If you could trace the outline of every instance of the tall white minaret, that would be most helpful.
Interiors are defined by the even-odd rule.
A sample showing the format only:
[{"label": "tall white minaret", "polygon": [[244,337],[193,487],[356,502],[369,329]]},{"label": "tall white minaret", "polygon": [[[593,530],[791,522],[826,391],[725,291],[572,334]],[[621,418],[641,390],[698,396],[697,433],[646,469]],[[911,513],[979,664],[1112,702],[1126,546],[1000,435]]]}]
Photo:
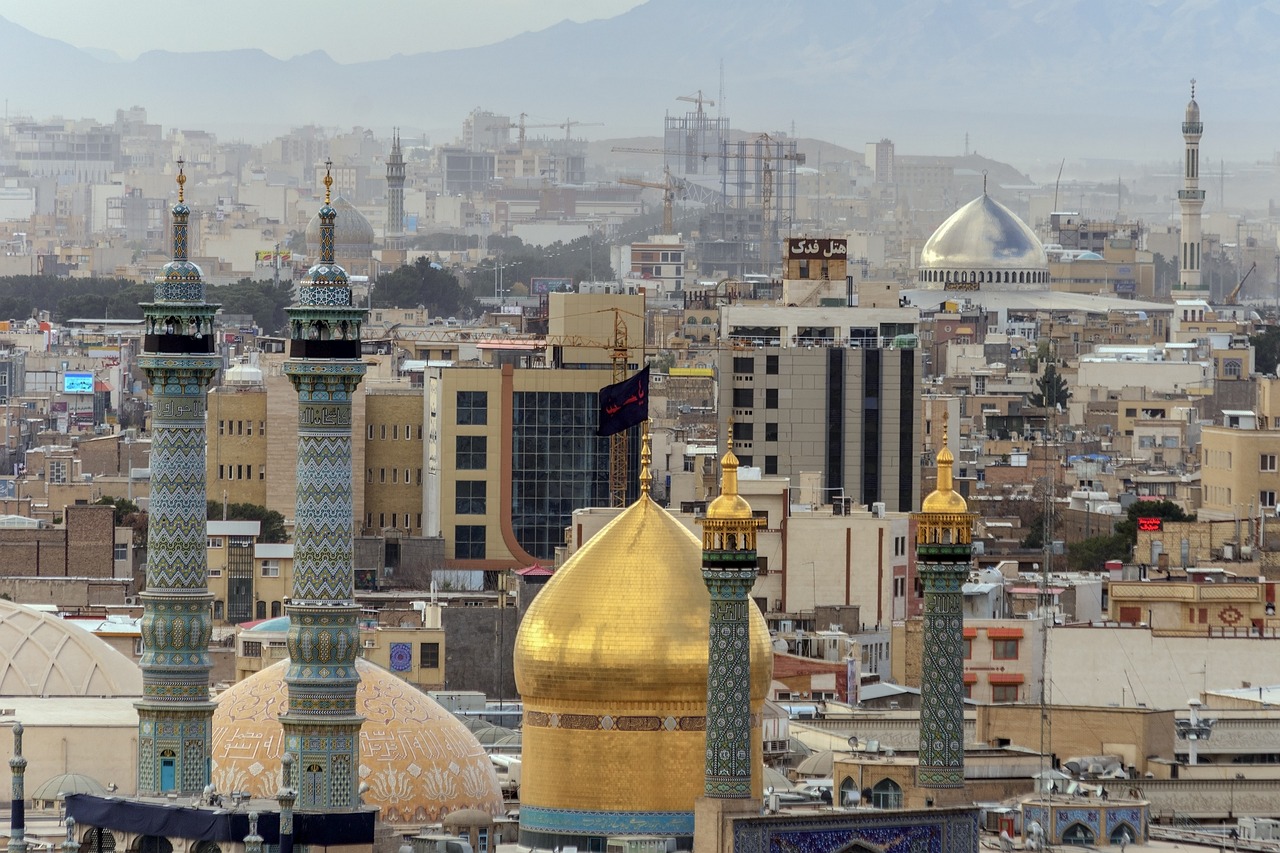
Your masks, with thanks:
[{"label": "tall white minaret", "polygon": [[1201,271],[1201,214],[1206,192],[1199,188],[1199,143],[1203,127],[1198,105],[1195,99],[1195,80],[1191,79],[1191,99],[1187,105],[1182,130],[1185,145],[1184,172],[1184,188],[1177,192],[1181,209],[1181,251],[1179,265],[1179,285],[1174,297],[1189,298],[1209,298],[1208,288],[1203,285]]}]

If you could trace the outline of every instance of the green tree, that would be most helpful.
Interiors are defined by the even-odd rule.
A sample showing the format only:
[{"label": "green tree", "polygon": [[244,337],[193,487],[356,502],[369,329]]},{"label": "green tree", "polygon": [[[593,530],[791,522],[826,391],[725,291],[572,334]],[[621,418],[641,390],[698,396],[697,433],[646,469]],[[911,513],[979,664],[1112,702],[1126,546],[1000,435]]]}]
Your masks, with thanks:
[{"label": "green tree", "polygon": [[138,505],[132,500],[125,498],[117,498],[105,495],[96,500],[95,505],[106,505],[114,507],[114,522],[115,526],[123,526],[125,517],[140,511]]},{"label": "green tree", "polygon": [[1050,362],[1037,382],[1038,391],[1030,395],[1029,401],[1032,406],[1040,407],[1055,408],[1060,405],[1065,405],[1069,401],[1071,394],[1064,377],[1058,373],[1055,365]]},{"label": "green tree", "polygon": [[219,303],[226,314],[248,314],[253,316],[255,324],[268,333],[276,332],[286,327],[287,317],[285,309],[292,301],[291,282],[283,281],[277,286],[273,280],[254,280],[243,278],[236,283],[207,289],[209,302]]},{"label": "green tree", "polygon": [[1068,566],[1074,571],[1100,571],[1108,560],[1129,560],[1132,553],[1132,546],[1124,535],[1116,533],[1093,536],[1070,544],[1067,551]]},{"label": "green tree", "polygon": [[[225,520],[250,521],[259,521],[261,525],[258,541],[264,543],[282,543],[288,540],[283,514],[259,505],[247,503],[231,503],[226,506]],[[207,505],[207,519],[212,520],[220,520],[224,519],[223,506],[220,501],[208,500]]]},{"label": "green tree", "polygon": [[401,267],[380,277],[373,291],[372,301],[373,307],[412,307],[420,305],[426,308],[432,316],[472,316],[478,307],[474,296],[459,280],[455,274],[424,258],[419,258],[414,264]]},{"label": "green tree", "polygon": [[1275,375],[1280,364],[1280,327],[1271,326],[1259,333],[1249,337],[1249,342],[1255,349],[1255,368],[1259,373]]}]

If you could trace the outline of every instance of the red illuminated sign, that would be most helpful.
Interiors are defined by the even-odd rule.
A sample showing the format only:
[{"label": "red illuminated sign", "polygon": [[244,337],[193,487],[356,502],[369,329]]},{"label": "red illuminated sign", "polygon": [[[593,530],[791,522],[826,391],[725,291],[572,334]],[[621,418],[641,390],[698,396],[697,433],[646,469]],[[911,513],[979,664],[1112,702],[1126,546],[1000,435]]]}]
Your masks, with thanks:
[{"label": "red illuminated sign", "polygon": [[1137,520],[1137,527],[1139,531],[1144,531],[1155,532],[1162,531],[1163,525],[1163,519],[1156,517],[1139,517]]}]

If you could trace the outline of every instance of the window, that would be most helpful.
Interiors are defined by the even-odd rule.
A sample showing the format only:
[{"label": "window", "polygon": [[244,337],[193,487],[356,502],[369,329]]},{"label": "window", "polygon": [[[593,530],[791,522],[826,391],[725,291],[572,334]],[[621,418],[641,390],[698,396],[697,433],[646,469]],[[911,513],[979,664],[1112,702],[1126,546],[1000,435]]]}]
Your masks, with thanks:
[{"label": "window", "polygon": [[455,559],[484,559],[486,555],[485,525],[456,525],[455,530]]},{"label": "window", "polygon": [[279,561],[274,559],[267,559],[262,561],[261,566],[261,575],[265,578],[275,578],[280,576],[280,568]]},{"label": "window", "polygon": [[386,483],[386,468],[379,468],[379,483]]},{"label": "window", "polygon": [[223,547],[224,541],[222,537],[207,537],[207,549],[220,549]]},{"label": "window", "polygon": [[750,441],[754,439],[754,424],[750,422],[742,422],[734,425],[733,430],[735,440]]},{"label": "window", "polygon": [[1018,685],[1014,684],[998,684],[992,686],[992,703],[1013,703],[1018,701]]},{"label": "window", "polygon": [[885,778],[879,781],[872,788],[872,804],[875,808],[886,809],[896,809],[902,807],[902,789],[894,780]]},{"label": "window", "polygon": [[384,424],[379,427],[379,434],[380,440],[386,440],[386,425]]},{"label": "window", "polygon": [[754,397],[754,388],[733,388],[732,406],[735,408],[744,409],[749,409],[753,407]]},{"label": "window", "polygon": [[219,464],[218,469],[218,479],[220,480],[224,479],[224,465]]},{"label": "window", "polygon": [[779,439],[778,423],[765,423],[765,441],[778,441]]},{"label": "window", "polygon": [[776,475],[778,472],[778,457],[775,455],[766,455],[764,458],[764,466],[763,473],[767,475]]},{"label": "window", "polygon": [[424,642],[420,644],[420,668],[434,669],[439,668],[439,643],[435,642]]},{"label": "window", "polygon": [[128,559],[128,553],[129,551],[127,543],[114,543],[113,554],[113,559],[116,561],[122,561]]},{"label": "window", "polygon": [[221,600],[215,600],[213,604],[213,619],[221,621],[224,617],[224,602]]},{"label": "window", "polygon": [[1261,454],[1260,459],[1260,471],[1271,472],[1275,472],[1277,469],[1276,459],[1277,460],[1276,454]]},{"label": "window", "polygon": [[225,420],[218,420],[218,433],[220,436],[225,435]]},{"label": "window", "polygon": [[455,482],[455,513],[461,515],[482,515],[486,513],[487,482],[482,480],[460,480]]},{"label": "window", "polygon": [[963,643],[964,654],[963,656],[966,661],[972,659],[972,638],[964,638]]},{"label": "window", "polygon": [[484,470],[487,466],[487,436],[456,436],[456,454],[455,467],[460,470]]},{"label": "window", "polygon": [[778,389],[766,389],[765,394],[765,407],[768,409],[778,409]]},{"label": "window", "polygon": [[766,358],[766,375],[777,375],[779,372],[779,357],[776,355],[768,355]]},{"label": "window", "polygon": [[66,483],[68,479],[68,465],[65,459],[60,460],[56,459],[50,461],[48,466],[50,483]]},{"label": "window", "polygon": [[745,357],[737,356],[733,358],[733,372],[736,374],[754,374],[754,358],[749,356]]},{"label": "window", "polygon": [[399,436],[399,424],[392,424],[392,440],[398,440]]},{"label": "window", "polygon": [[1276,492],[1273,490],[1264,490],[1259,493],[1259,503],[1261,507],[1268,508],[1274,508],[1276,505]]},{"label": "window", "polygon": [[367,471],[366,482],[371,484],[373,481],[373,469],[368,467]]},{"label": "window", "polygon": [[487,392],[481,391],[457,391],[457,402],[456,423],[460,425],[487,425]]},{"label": "window", "polygon": [[1018,650],[1019,641],[1016,639],[995,639],[991,641],[992,645],[992,658],[995,660],[1014,660],[1018,659]]},{"label": "window", "polygon": [[208,570],[208,578],[221,578],[223,574],[222,568],[212,568]]}]

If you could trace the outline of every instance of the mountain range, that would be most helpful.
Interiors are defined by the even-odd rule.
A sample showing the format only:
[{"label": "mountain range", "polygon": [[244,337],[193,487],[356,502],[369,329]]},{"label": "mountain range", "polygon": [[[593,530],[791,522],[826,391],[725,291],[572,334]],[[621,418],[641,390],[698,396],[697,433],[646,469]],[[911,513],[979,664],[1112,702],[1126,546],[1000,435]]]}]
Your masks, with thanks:
[{"label": "mountain range", "polygon": [[725,102],[721,107],[738,129],[792,131],[858,150],[869,140],[892,137],[901,153],[960,154],[966,147],[1035,170],[1071,160],[1171,162],[1181,157],[1179,126],[1193,76],[1205,123],[1204,156],[1208,159],[1270,160],[1279,123],[1274,110],[1280,11],[1278,0],[758,0],[729,3],[650,0],[618,17],[581,23],[566,22],[487,46],[457,50],[439,49],[424,32],[422,53],[342,65],[319,49],[282,61],[258,50],[188,53],[156,50],[129,61],[111,61],[106,51],[79,49],[0,19],[0,79],[5,79],[8,115],[91,117],[110,122],[116,108],[143,105],[152,120],[170,127],[209,129],[225,139],[261,140],[303,124],[388,130],[393,124],[441,143],[457,135],[464,115],[477,106],[512,115],[527,111],[540,122],[574,120],[604,123],[581,134],[595,137],[660,134],[663,115],[691,107],[674,99],[700,90],[715,99],[723,61]]}]

